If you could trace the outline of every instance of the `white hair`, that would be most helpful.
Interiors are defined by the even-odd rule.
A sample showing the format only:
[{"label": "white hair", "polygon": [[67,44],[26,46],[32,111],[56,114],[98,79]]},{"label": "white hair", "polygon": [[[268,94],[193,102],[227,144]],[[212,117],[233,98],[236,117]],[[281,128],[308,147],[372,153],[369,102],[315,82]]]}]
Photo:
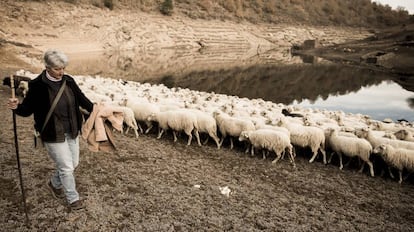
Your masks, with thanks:
[{"label": "white hair", "polygon": [[50,49],[45,52],[43,57],[44,63],[47,68],[58,67],[66,67],[68,63],[68,58],[63,52],[56,50]]}]

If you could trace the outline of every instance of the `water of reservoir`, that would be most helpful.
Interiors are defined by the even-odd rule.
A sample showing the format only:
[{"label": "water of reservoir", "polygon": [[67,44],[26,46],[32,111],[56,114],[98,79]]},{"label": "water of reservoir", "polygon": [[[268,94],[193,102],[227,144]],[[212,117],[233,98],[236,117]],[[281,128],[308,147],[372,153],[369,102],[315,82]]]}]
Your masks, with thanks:
[{"label": "water of reservoir", "polygon": [[66,71],[71,74],[91,75],[156,84],[161,83],[169,87],[178,87],[207,92],[212,92],[250,98],[260,98],[277,103],[315,109],[340,110],[346,113],[358,113],[370,116],[374,119],[381,120],[388,118],[395,120],[403,119],[414,122],[414,78],[393,75],[381,72],[345,65],[332,63],[318,58],[292,56],[288,48],[281,48],[263,53],[247,51],[206,50],[186,51],[169,50],[137,51],[130,50],[93,54],[69,54],[70,63]]}]

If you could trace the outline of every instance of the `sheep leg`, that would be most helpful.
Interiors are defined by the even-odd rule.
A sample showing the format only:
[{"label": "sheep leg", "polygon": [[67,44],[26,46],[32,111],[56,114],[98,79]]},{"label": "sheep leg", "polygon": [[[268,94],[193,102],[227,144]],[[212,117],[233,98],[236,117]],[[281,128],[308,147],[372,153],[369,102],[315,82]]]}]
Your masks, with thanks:
[{"label": "sheep leg", "polygon": [[252,144],[251,149],[251,156],[254,156],[254,146]]},{"label": "sheep leg", "polygon": [[191,144],[192,138],[192,136],[191,132],[187,134],[186,132],[187,136],[188,134],[188,139],[187,146]]},{"label": "sheep leg", "polygon": [[209,138],[208,136],[202,144],[205,145],[208,143],[209,139]]},{"label": "sheep leg", "polygon": [[333,156],[335,153],[336,152],[332,152],[331,151],[330,156],[327,162],[329,164],[330,164]]},{"label": "sheep leg", "polygon": [[361,166],[361,167],[358,172],[361,173],[362,173],[365,165],[365,164],[364,162]]},{"label": "sheep leg", "polygon": [[245,151],[248,151],[250,147],[254,147],[253,146],[249,141],[243,141],[243,145],[244,144],[246,148],[245,147]]},{"label": "sheep leg", "polygon": [[[249,151],[250,149],[250,148],[248,145],[245,150],[246,155]],[[252,147],[251,147],[252,149],[254,148]]]},{"label": "sheep leg", "polygon": [[160,139],[162,135],[164,132],[165,131],[161,128],[159,128],[159,132],[157,138],[158,139]]},{"label": "sheep leg", "polygon": [[294,168],[296,168],[296,166],[294,158],[296,155],[294,149],[289,149],[288,152],[290,158],[290,162],[291,162]]},{"label": "sheep leg", "polygon": [[281,154],[281,159],[284,159],[286,151],[284,150]]},{"label": "sheep leg", "polygon": [[230,139],[230,149],[233,149],[233,141],[231,136]]},{"label": "sheep leg", "polygon": [[368,165],[370,169],[370,174],[373,178],[374,177],[374,173],[373,164],[371,161],[366,161],[366,162]]},{"label": "sheep leg", "polygon": [[139,123],[138,126],[138,127],[141,133],[143,133],[143,129]]},{"label": "sheep leg", "polygon": [[327,164],[326,153],[324,149],[320,148],[319,149],[322,154],[323,158],[323,163],[326,164]]},{"label": "sheep leg", "polygon": [[177,140],[177,137],[176,132],[174,129],[173,132],[174,142],[178,141]]},{"label": "sheep leg", "polygon": [[223,138],[221,139],[220,139],[219,144],[221,147],[224,141],[224,138]]},{"label": "sheep leg", "polygon": [[339,157],[340,164],[339,169],[342,170],[343,168],[343,164],[342,153],[338,152],[337,153]]},{"label": "sheep leg", "polygon": [[269,151],[267,150],[262,150],[262,159],[265,160],[268,155]]},{"label": "sheep leg", "polygon": [[221,139],[220,141],[220,145],[221,147],[223,143],[226,136],[223,134]]},{"label": "sheep leg", "polygon": [[138,130],[137,132],[138,125],[127,125],[127,127],[125,133],[126,134],[128,134],[130,128],[131,128],[135,131],[134,132],[137,139],[139,137]]},{"label": "sheep leg", "polygon": [[201,146],[200,137],[197,129],[194,129],[194,133],[196,137],[198,145]]},{"label": "sheep leg", "polygon": [[276,157],[272,162],[272,164],[273,164],[277,163],[280,159],[281,158],[281,154],[279,154],[276,152],[275,151]]},{"label": "sheep leg", "polygon": [[393,174],[392,173],[391,167],[389,166],[388,165],[388,169],[390,177],[393,179],[395,178]]},{"label": "sheep leg", "polygon": [[[148,134],[149,132],[153,127],[153,126],[151,123],[145,131],[145,134]],[[141,133],[142,133],[142,132],[141,131]]]},{"label": "sheep leg", "polygon": [[220,150],[220,145],[218,136],[213,133],[209,133],[210,137],[212,137],[215,142],[216,142],[218,150],[219,148]]},{"label": "sheep leg", "polygon": [[399,171],[399,179],[398,183],[401,184],[402,182],[402,172],[404,171],[400,170]]},{"label": "sheep leg", "polygon": [[312,163],[315,159],[318,153],[317,150],[315,151],[313,151],[313,155],[309,161],[309,163]]},{"label": "sheep leg", "polygon": [[134,129],[134,132],[137,139],[139,136],[138,130],[136,129]]}]

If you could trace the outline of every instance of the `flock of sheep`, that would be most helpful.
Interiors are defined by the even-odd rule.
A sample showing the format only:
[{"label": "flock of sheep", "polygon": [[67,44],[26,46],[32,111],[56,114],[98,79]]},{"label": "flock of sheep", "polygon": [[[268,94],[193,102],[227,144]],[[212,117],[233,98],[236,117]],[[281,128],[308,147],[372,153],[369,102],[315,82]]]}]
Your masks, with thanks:
[{"label": "flock of sheep", "polygon": [[[246,152],[254,155],[256,151],[261,151],[264,158],[270,155],[274,156],[273,164],[277,162],[287,154],[291,164],[295,166],[296,149],[304,147],[304,151],[311,151],[310,164],[321,154],[323,164],[330,163],[333,155],[337,155],[339,159],[339,168],[343,169],[343,155],[351,159],[356,156],[361,163],[360,171],[363,171],[365,164],[368,164],[370,176],[374,176],[374,166],[382,162],[374,162],[373,153],[381,159],[390,176],[394,178],[393,171],[397,170],[399,175],[398,183],[403,182],[403,172],[410,173],[414,171],[414,126],[408,122],[394,122],[390,120],[379,121],[371,119],[369,116],[357,114],[346,114],[340,111],[332,111],[295,108],[259,99],[250,99],[213,93],[202,92],[181,88],[168,88],[162,84],[158,85],[90,76],[76,76],[75,79],[82,90],[93,102],[105,104],[115,107],[120,107],[124,113],[124,122],[127,127],[126,134],[130,128],[134,131],[137,138],[140,133],[148,133],[152,130],[158,130],[157,135],[159,140],[166,131],[172,131],[175,143],[180,132],[184,132],[188,138],[187,145],[191,144],[194,134],[198,145],[202,146],[200,135],[206,136],[205,145],[209,139],[213,139],[218,150],[223,146],[224,141],[228,141],[232,150],[234,146],[234,139],[238,139],[237,143],[245,145]],[[22,71],[19,75],[33,77],[37,75]]]}]

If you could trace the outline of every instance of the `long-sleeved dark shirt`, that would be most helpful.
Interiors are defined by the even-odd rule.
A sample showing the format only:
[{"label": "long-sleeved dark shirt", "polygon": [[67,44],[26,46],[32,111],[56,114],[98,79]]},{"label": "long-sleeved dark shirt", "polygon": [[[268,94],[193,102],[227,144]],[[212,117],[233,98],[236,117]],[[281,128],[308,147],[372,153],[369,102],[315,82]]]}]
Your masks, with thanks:
[{"label": "long-sleeved dark shirt", "polygon": [[[47,115],[55,96],[56,95],[61,83],[55,83],[56,86],[52,86],[46,75],[46,69],[39,76],[29,82],[29,90],[25,98],[15,111],[17,115],[26,117],[33,114],[35,123],[34,128],[41,133],[41,139],[45,142],[63,142],[65,138],[64,134],[69,132],[74,139],[78,135],[84,120],[79,107],[81,107],[90,113],[93,109],[93,104],[84,94],[71,76],[67,75],[62,76],[62,81],[66,79],[66,88],[62,95],[60,100],[45,127],[43,131],[41,131]],[[62,110],[67,110],[66,112],[62,112]]]}]

